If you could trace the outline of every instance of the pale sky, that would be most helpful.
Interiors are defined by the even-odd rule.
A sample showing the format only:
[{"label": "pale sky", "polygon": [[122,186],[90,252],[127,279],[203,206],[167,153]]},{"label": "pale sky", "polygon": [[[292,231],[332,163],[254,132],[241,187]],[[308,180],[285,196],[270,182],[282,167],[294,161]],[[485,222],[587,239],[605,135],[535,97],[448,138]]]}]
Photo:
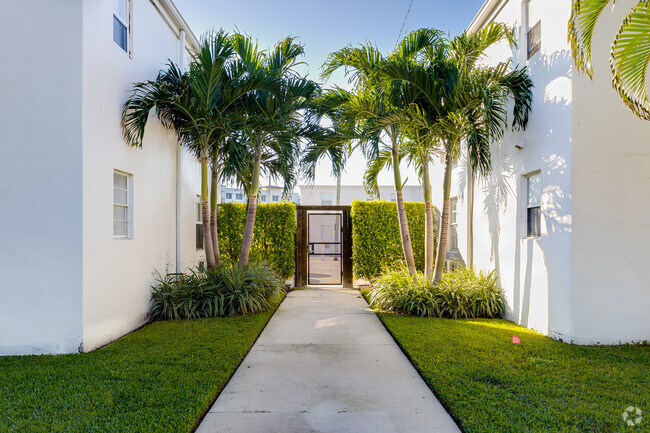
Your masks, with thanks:
[{"label": "pale sky", "polygon": [[[350,44],[355,45],[369,41],[376,45],[384,53],[389,53],[394,48],[411,0],[331,0],[327,2],[310,0],[173,0],[197,37],[210,30],[222,28],[229,32],[236,30],[258,38],[260,48],[270,48],[279,40],[292,35],[305,46],[304,65],[299,66],[299,71],[314,80],[319,81],[320,68],[329,53]],[[402,34],[423,27],[432,27],[454,35],[460,33],[467,27],[482,5],[484,0],[414,0]],[[342,183],[361,185],[365,162],[361,154],[356,154],[349,160],[347,169],[342,178]],[[316,184],[336,184],[329,168],[329,161],[317,169]],[[417,175],[406,167],[403,176],[411,186],[418,184]],[[341,72],[324,85],[336,84],[346,87],[347,81]],[[380,176],[380,184],[392,185],[392,174],[386,173]]]}]

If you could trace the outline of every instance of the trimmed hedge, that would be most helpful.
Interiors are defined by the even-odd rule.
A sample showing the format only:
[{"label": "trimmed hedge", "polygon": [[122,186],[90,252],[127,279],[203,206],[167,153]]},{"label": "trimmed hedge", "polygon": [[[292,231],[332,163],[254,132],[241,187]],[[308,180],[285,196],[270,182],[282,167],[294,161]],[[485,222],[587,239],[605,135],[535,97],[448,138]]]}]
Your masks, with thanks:
[{"label": "trimmed hedge", "polygon": [[[355,277],[359,277],[367,279],[378,277],[384,269],[393,267],[397,264],[404,261],[395,202],[385,201],[360,201],[354,200],[352,204],[353,260]],[[405,205],[416,265],[419,270],[423,270],[424,264],[424,242],[425,208],[424,203],[408,202]]]},{"label": "trimmed hedge", "polygon": [[[290,278],[294,272],[296,221],[296,208],[294,203],[282,202],[284,203],[258,204],[250,261],[259,261],[271,264],[284,279]],[[237,262],[239,257],[246,219],[247,203],[224,203],[219,205],[218,212],[218,228],[221,257],[223,262],[232,264]]]}]

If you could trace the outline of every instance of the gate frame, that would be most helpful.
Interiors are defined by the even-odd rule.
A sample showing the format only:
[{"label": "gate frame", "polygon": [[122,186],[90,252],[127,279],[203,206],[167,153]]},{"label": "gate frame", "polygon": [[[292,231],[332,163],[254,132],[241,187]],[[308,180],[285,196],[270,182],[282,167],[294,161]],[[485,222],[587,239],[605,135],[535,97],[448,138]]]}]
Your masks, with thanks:
[{"label": "gate frame", "polygon": [[307,262],[308,258],[307,250],[308,238],[308,228],[307,215],[309,211],[335,211],[342,212],[342,235],[341,239],[342,247],[342,284],[343,288],[353,288],[352,247],[352,231],[351,206],[321,205],[296,205],[297,226],[295,256],[295,287],[308,287],[308,266]]}]

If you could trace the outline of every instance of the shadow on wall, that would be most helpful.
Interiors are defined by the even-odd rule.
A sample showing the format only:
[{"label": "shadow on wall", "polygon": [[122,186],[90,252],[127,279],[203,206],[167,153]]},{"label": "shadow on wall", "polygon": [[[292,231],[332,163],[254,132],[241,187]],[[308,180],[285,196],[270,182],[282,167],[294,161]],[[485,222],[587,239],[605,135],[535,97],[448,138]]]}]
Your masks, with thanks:
[{"label": "shadow on wall", "polygon": [[[489,226],[491,260],[494,264],[499,281],[503,282],[502,265],[500,256],[502,220],[509,205],[516,206],[515,227],[507,227],[511,231],[506,238],[514,240],[513,293],[512,303],[507,305],[507,315],[524,326],[529,326],[531,309],[547,307],[531,305],[531,291],[543,289],[533,286],[540,271],[535,269],[535,250],[541,250],[546,276],[549,307],[553,305],[553,293],[561,286],[570,282],[566,257],[555,252],[565,250],[570,255],[570,237],[561,234],[571,232],[570,179],[572,90],[571,85],[572,61],[569,51],[565,50],[551,55],[537,54],[528,63],[529,71],[535,84],[533,106],[527,131],[509,133],[499,142],[492,145],[493,169],[489,176],[479,179],[479,186],[484,195],[483,210]],[[527,196],[525,175],[538,170],[542,173],[542,193],[543,237],[536,240],[526,240],[526,202]]]}]

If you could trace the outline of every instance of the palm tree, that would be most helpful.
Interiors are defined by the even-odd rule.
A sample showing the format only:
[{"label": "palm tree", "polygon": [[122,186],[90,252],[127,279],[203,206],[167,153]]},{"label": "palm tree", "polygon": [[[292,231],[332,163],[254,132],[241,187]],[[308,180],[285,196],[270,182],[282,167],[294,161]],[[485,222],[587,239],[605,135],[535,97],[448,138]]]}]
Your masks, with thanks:
[{"label": "palm tree", "polygon": [[[352,143],[359,138],[355,126],[355,118],[346,111],[346,104],[352,96],[347,91],[336,86],[325,90],[311,100],[304,117],[305,125],[305,137],[308,141],[301,158],[301,176],[311,182],[315,179],[315,173],[317,165],[321,159],[326,158],[330,160],[332,173],[337,179],[337,205],[339,204],[338,191],[340,185],[341,173],[348,157],[352,150]],[[323,123],[330,123],[324,126]]]},{"label": "palm tree", "polygon": [[363,131],[363,138],[358,143],[362,148],[366,157],[370,162],[364,182],[369,191],[377,193],[376,173],[385,166],[392,167],[396,196],[396,204],[403,251],[406,265],[411,274],[415,274],[415,263],[403,196],[403,184],[400,169],[401,156],[399,148],[402,141],[401,124],[383,122],[383,120],[405,110],[411,102],[399,82],[387,84],[382,81],[380,72],[384,64],[390,59],[415,60],[424,50],[440,37],[440,32],[429,29],[421,29],[407,35],[398,45],[389,58],[385,58],[375,47],[369,44],[356,47],[349,46],[330,54],[323,67],[322,77],[326,79],[339,68],[344,68],[354,86],[354,93],[347,103],[346,111],[355,117]]},{"label": "palm tree", "polygon": [[216,228],[216,213],[212,219],[208,202],[209,194],[208,172],[211,164],[213,180],[219,177],[220,163],[220,144],[230,132],[238,101],[249,92],[262,88],[274,89],[273,84],[267,78],[252,74],[243,74],[243,69],[235,60],[230,37],[222,30],[203,38],[198,52],[193,56],[188,72],[184,73],[171,63],[168,71],[160,74],[157,80],[134,84],[134,92],[125,103],[122,115],[122,125],[125,138],[129,143],[141,146],[150,111],[154,109],[165,126],[174,130],[182,143],[201,162],[201,202],[203,229],[203,242],[208,268],[213,269],[220,260]]},{"label": "palm tree", "polygon": [[[612,85],[619,94],[625,104],[629,108],[639,117],[645,120],[650,120],[650,102],[648,96],[648,66],[650,62],[650,1],[639,1],[631,10],[622,24],[611,47],[610,56],[610,65],[613,77]],[[593,33],[599,18],[604,9],[615,0],[574,0],[572,7],[572,11],[568,29],[568,36],[576,67],[581,71],[593,79],[593,70],[591,61]]]},{"label": "palm tree", "polygon": [[[507,124],[506,115],[509,101],[514,100],[512,127],[516,129],[526,127],[532,99],[532,83],[524,68],[511,70],[510,63],[502,63],[494,67],[481,66],[479,63],[487,47],[501,40],[514,41],[511,32],[505,25],[492,23],[473,35],[465,34],[450,40],[440,40],[429,49],[424,62],[392,62],[384,68],[384,75],[390,80],[398,80],[408,83],[419,93],[416,104],[418,108],[410,111],[410,120],[417,126],[426,129],[437,140],[445,162],[445,171],[443,183],[443,204],[433,281],[437,283],[443,274],[448,237],[452,162],[459,156],[462,142],[466,141],[471,165],[486,174],[491,168],[489,150],[489,139],[499,138]],[[436,143],[432,137],[430,143]]]},{"label": "palm tree", "polygon": [[300,110],[306,107],[306,103],[317,90],[317,84],[298,75],[293,68],[297,65],[297,58],[304,54],[303,46],[296,43],[293,38],[287,38],[281,41],[269,52],[258,50],[256,43],[248,36],[237,34],[233,36],[233,44],[245,70],[250,74],[263,76],[275,81],[278,85],[279,91],[275,93],[264,90],[252,91],[243,101],[246,123],[239,141],[249,152],[241,152],[242,159],[236,162],[237,166],[236,170],[242,183],[246,184],[248,195],[247,217],[239,260],[239,264],[246,264],[249,258],[253,237],[259,189],[260,173],[265,167],[268,177],[279,176],[284,179],[285,192],[289,190],[295,182],[294,166],[300,149],[300,140],[302,133]]}]

